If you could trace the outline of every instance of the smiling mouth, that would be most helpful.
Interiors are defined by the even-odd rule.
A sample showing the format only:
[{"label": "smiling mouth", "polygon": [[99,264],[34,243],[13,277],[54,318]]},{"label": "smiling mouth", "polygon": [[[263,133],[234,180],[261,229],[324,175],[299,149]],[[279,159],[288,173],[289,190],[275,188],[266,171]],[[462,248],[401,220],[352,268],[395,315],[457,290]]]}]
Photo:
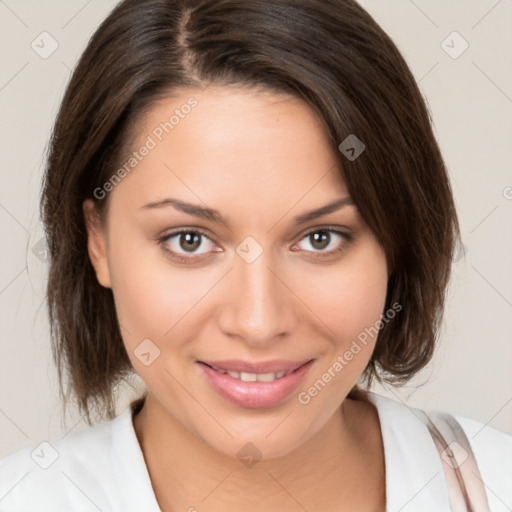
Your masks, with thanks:
[{"label": "smiling mouth", "polygon": [[228,375],[234,379],[239,380],[245,382],[271,382],[282,378],[297,370],[295,369],[285,371],[262,373],[241,372],[224,370],[216,368],[213,366],[203,363],[207,366],[220,373]]},{"label": "smiling mouth", "polygon": [[314,360],[292,361],[279,360],[257,363],[238,360],[222,361],[200,361],[196,362],[201,369],[211,387],[226,400],[240,407],[253,408],[268,408],[278,405],[290,396],[303,380]]}]

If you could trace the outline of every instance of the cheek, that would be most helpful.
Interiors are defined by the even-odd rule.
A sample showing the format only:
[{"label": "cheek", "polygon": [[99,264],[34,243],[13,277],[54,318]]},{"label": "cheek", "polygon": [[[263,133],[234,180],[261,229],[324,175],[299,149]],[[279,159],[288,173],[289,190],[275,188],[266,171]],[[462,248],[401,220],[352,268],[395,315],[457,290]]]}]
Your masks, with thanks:
[{"label": "cheek", "polygon": [[[365,242],[360,251],[355,251],[340,262],[339,266],[335,266],[325,269],[321,272],[316,272],[315,279],[307,279],[307,296],[311,308],[329,329],[330,337],[335,340],[337,351],[342,350],[367,329],[377,322],[384,311],[388,279],[386,262],[384,252],[376,242],[369,243]],[[368,336],[368,347],[374,344],[376,336]]]},{"label": "cheek", "polygon": [[314,404],[317,416],[315,421],[321,424],[339,405],[341,397],[345,397],[361,375],[370,359],[378,337],[381,316],[384,312],[388,278],[386,262],[384,253],[376,243],[372,243],[345,260],[336,271],[331,271],[318,279],[310,280],[309,295],[312,309],[320,316],[323,323],[329,327],[328,335],[331,342],[324,355],[297,397],[299,403],[305,405]]},{"label": "cheek", "polygon": [[[143,251],[123,251],[121,245],[111,251],[112,268],[111,273],[118,317],[120,322],[130,333],[149,338],[160,338],[165,331],[169,330],[172,325],[172,315],[179,303],[174,294],[169,293],[169,283],[165,276],[158,273],[154,263],[149,262]],[[173,283],[177,287],[179,283]]]},{"label": "cheek", "polygon": [[188,340],[193,339],[199,327],[195,314],[201,309],[202,299],[220,278],[210,269],[195,269],[188,272],[170,262],[161,248],[148,240],[139,240],[135,234],[131,235],[127,227],[118,230],[125,235],[113,239],[110,247],[109,256],[114,294],[118,318],[122,328],[123,338],[128,349],[133,350],[143,339],[152,339],[159,347],[168,346],[171,340],[174,349],[187,344]]}]

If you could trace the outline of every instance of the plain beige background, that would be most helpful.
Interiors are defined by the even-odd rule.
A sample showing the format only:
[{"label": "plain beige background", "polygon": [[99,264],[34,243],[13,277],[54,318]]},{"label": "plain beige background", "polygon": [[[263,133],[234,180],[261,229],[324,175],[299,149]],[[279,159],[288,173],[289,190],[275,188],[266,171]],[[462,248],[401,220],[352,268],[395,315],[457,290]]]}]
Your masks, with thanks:
[{"label": "plain beige background", "polygon": [[[430,106],[436,133],[451,175],[466,250],[464,257],[455,262],[439,349],[431,365],[403,390],[375,387],[375,391],[417,407],[442,409],[476,419],[490,426],[512,433],[512,151],[512,72],[509,59],[512,46],[512,0],[450,0],[364,0],[360,2],[392,37],[409,64]],[[0,71],[0,235],[0,320],[1,336],[0,457],[86,425],[73,409],[62,425],[55,368],[51,358],[44,297],[46,266],[38,204],[44,151],[56,112],[70,74],[89,37],[117,2],[109,0],[55,0],[43,2],[34,0],[0,0],[0,33],[2,64]],[[141,387],[138,378],[120,388],[118,412],[122,412]]]}]

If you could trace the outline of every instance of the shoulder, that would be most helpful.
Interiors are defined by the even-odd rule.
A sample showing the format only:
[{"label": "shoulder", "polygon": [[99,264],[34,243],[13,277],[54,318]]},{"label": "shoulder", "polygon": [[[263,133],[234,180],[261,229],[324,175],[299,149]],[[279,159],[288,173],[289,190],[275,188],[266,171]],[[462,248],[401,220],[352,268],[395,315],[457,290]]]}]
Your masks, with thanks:
[{"label": "shoulder", "polygon": [[73,510],[73,512],[106,511],[113,512],[160,511],[154,495],[144,458],[134,430],[132,419],[133,408],[129,406],[126,411],[111,421],[76,432],[72,432],[62,436],[16,452],[0,460],[0,511],[5,512],[41,512]]},{"label": "shoulder", "polygon": [[[65,435],[18,451],[0,460],[0,509],[5,510],[16,510],[9,505],[19,507],[22,503],[27,511],[32,507],[36,510],[63,510],[73,504],[73,510],[91,510],[91,501],[101,503],[106,500],[102,489],[104,485],[111,485],[112,474],[110,456],[112,427],[116,425],[116,420]],[[97,485],[98,481],[102,481],[102,486]]]},{"label": "shoulder", "polygon": [[[387,461],[387,468],[390,479],[388,490],[398,496],[396,500],[392,497],[393,504],[388,510],[400,510],[415,487],[427,484],[434,474],[444,475],[441,459],[429,430],[423,422],[421,413],[437,413],[450,414],[446,411],[419,409],[410,406],[398,399],[394,400],[371,392],[366,395],[378,410]],[[512,503],[512,436],[479,421],[461,415],[451,414],[461,427],[472,450],[486,490],[490,508],[493,512],[509,511]],[[436,507],[441,510],[448,498],[448,490],[443,478],[435,477],[421,494],[426,503],[433,506],[436,499]],[[404,480],[415,481],[410,491],[405,489]],[[429,497],[427,491],[437,485],[437,490]],[[422,460],[421,468],[416,464],[416,460]]]},{"label": "shoulder", "polygon": [[464,431],[472,449],[479,469],[487,491],[489,502],[492,511],[509,510],[512,505],[512,435],[509,434],[476,420],[459,415],[453,415]]}]

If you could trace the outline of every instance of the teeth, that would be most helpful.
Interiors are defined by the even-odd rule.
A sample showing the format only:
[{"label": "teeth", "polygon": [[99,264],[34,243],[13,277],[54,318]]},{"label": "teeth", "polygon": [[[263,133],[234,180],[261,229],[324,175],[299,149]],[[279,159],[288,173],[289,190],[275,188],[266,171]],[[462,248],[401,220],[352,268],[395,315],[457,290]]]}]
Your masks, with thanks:
[{"label": "teeth", "polygon": [[[257,381],[262,382],[270,382],[278,378],[278,374],[274,373],[270,373],[261,374],[257,375]],[[281,373],[285,373],[283,372],[278,372]],[[257,374],[252,374],[255,375]]]},{"label": "teeth", "polygon": [[285,371],[277,372],[272,372],[263,374],[259,374],[246,372],[238,372],[230,371],[218,370],[219,372],[227,374],[231,377],[235,379],[240,380],[244,382],[271,382],[275,380],[283,377],[292,372],[283,372]]}]

